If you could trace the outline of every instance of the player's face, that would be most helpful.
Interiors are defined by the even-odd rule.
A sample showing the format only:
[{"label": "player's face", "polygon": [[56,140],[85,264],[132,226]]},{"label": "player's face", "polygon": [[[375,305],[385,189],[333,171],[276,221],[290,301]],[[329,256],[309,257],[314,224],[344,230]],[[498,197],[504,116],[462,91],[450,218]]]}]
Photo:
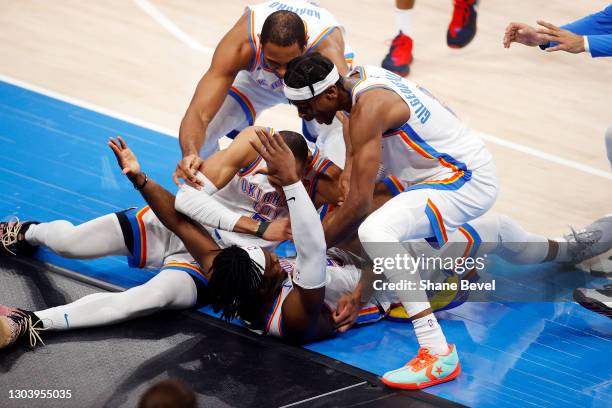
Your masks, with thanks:
[{"label": "player's face", "polygon": [[303,119],[309,121],[315,119],[318,123],[330,125],[331,124],[338,109],[337,110],[336,98],[333,96],[337,94],[336,92],[331,93],[327,91],[307,101],[291,101],[292,104],[295,105],[298,111],[298,115]]},{"label": "player's face", "polygon": [[300,46],[296,43],[289,46],[281,46],[268,42],[263,47],[263,57],[265,65],[271,69],[281,80],[285,75],[287,64],[293,59],[300,56],[304,53],[304,49],[299,47]]},{"label": "player's face", "polygon": [[280,264],[278,256],[274,253],[266,250],[264,250],[264,255],[266,259],[266,268],[264,272],[264,279],[268,281],[269,285],[265,286],[273,290],[277,290],[283,283],[287,276],[286,272],[282,268]]}]

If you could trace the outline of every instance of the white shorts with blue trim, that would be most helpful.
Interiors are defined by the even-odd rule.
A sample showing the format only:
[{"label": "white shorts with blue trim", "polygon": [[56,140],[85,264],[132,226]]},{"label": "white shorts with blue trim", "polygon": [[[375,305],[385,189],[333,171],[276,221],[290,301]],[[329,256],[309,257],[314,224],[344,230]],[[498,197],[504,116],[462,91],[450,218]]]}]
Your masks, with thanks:
[{"label": "white shorts with blue trim", "polygon": [[448,189],[443,185],[429,184],[424,187],[420,185],[418,189],[413,186],[409,187],[402,193],[397,195],[367,217],[359,228],[359,234],[362,242],[393,242],[426,239],[440,248],[444,245],[458,228],[485,213],[491,208],[497,196],[497,181],[493,162],[472,171],[471,178],[455,189]]}]

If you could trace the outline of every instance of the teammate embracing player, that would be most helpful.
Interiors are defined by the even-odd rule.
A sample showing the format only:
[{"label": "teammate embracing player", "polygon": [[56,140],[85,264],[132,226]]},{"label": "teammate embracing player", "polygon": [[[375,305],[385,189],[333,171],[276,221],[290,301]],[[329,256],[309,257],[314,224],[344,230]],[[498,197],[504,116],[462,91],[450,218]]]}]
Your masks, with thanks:
[{"label": "teammate embracing player", "polygon": [[[341,76],[331,60],[315,53],[294,59],[288,66],[285,76],[285,96],[297,107],[300,117],[329,124],[338,111],[349,114],[349,141],[353,152],[346,170],[350,175],[350,188],[344,204],[324,227],[328,246],[332,246],[356,230],[367,254],[372,259],[407,253],[401,241],[429,239],[441,248],[457,228],[482,215],[491,208],[497,196],[497,181],[491,157],[484,144],[450,111],[425,90],[389,71],[376,67],[358,67],[346,77]],[[413,324],[420,347],[419,354],[404,367],[387,373],[383,377],[383,383],[396,388],[421,388],[453,379],[461,372],[456,347],[448,343],[423,290],[397,293]],[[376,180],[393,173],[405,190],[368,216],[372,203],[373,191]],[[392,283],[418,278],[404,270],[392,269],[385,272],[386,279]]]}]

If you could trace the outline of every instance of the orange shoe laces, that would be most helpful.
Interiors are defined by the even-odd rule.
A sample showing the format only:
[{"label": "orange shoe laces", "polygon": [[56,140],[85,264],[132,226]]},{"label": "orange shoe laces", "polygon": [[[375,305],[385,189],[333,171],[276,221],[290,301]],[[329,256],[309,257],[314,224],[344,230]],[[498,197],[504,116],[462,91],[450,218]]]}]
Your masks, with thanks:
[{"label": "orange shoe laces", "polygon": [[409,362],[405,365],[412,367],[413,371],[419,371],[437,361],[438,359],[437,357],[430,354],[428,349],[423,347],[419,349],[417,356],[415,357]]}]

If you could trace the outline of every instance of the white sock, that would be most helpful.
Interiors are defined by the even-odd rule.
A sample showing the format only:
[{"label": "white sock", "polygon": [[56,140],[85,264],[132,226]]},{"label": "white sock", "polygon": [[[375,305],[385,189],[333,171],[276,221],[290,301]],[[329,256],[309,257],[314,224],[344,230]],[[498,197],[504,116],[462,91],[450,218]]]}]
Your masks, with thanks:
[{"label": "white sock", "polygon": [[176,270],[166,269],[144,284],[119,293],[97,293],[83,297],[72,303],[40,311],[35,312],[46,328],[59,331],[73,329],[99,326],[117,323],[138,317],[148,315],[157,311],[167,309],[186,309],[195,305],[197,298],[197,291],[194,281],[188,273]]},{"label": "white sock", "polygon": [[395,11],[395,16],[396,26],[397,30],[402,32],[405,36],[412,36],[412,27],[411,23],[412,9],[405,9],[407,10],[396,8]]},{"label": "white sock", "polygon": [[117,216],[113,214],[106,215],[76,226],[67,221],[63,220],[31,225],[26,232],[25,237],[26,241],[33,245],[41,245],[64,257],[82,259],[89,259],[112,255],[129,255]]},{"label": "white sock", "polygon": [[419,343],[420,347],[428,348],[431,354],[440,354],[444,355],[448,353],[448,345],[443,332],[436,318],[432,313],[428,315],[412,321],[417,339]]}]

